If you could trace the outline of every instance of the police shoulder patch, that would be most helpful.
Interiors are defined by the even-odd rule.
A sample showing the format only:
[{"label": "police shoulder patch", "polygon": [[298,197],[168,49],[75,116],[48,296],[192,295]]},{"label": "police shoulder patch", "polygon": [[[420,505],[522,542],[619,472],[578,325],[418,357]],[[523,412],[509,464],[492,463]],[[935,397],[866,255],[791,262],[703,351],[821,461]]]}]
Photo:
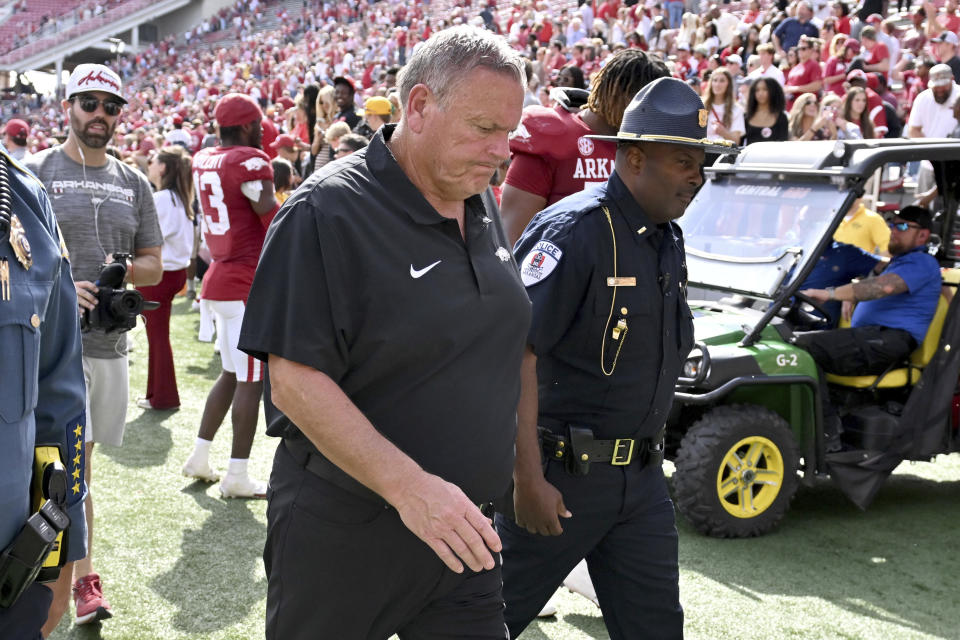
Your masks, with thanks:
[{"label": "police shoulder patch", "polygon": [[550,241],[540,240],[526,256],[520,264],[522,282],[527,287],[537,284],[547,278],[557,266],[564,251]]}]

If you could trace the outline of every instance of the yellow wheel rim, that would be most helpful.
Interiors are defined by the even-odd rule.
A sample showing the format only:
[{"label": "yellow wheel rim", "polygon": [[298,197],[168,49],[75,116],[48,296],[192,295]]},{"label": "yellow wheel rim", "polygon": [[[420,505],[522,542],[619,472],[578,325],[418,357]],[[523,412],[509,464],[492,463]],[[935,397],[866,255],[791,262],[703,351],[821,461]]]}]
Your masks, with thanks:
[{"label": "yellow wheel rim", "polygon": [[750,436],[739,441],[729,449],[720,466],[717,476],[717,495],[723,508],[734,517],[743,518],[751,518],[759,516],[773,504],[782,486],[784,477],[784,465],[782,455],[778,447],[769,439],[758,436]]}]

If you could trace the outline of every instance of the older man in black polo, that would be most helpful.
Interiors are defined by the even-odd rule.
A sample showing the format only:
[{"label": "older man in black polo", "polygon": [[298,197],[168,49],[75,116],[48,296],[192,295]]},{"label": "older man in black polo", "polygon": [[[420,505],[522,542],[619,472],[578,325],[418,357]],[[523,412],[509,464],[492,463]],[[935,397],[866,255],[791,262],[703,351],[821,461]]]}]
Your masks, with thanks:
[{"label": "older man in black polo", "polygon": [[398,82],[404,107],[400,123],[383,127],[366,148],[315,173],[284,206],[270,229],[249,299],[239,346],[269,363],[268,433],[281,437],[270,482],[265,564],[268,577],[267,638],[416,638],[503,638],[505,634],[499,558],[500,541],[482,508],[507,489],[511,477],[521,354],[530,317],[529,304],[500,224],[481,198],[495,169],[508,157],[507,135],[520,121],[525,67],[501,37],[466,27],[442,31],[422,45],[401,72]]}]

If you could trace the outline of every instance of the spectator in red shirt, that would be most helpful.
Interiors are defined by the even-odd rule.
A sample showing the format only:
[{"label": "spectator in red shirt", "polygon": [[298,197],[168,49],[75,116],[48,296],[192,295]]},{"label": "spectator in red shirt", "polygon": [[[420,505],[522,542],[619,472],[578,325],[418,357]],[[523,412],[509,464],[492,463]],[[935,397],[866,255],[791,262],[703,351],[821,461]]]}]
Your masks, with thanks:
[{"label": "spectator in red shirt", "polygon": [[862,29],[860,39],[863,47],[867,53],[865,59],[864,71],[869,72],[880,72],[887,74],[890,70],[891,66],[890,53],[886,45],[877,41],[877,36],[876,29],[872,26],[867,26]]},{"label": "spectator in red shirt", "polygon": [[799,63],[791,69],[787,76],[784,91],[788,101],[788,110],[792,107],[795,97],[803,93],[811,93],[818,94],[822,87],[822,73],[819,65],[813,57],[813,44],[810,38],[802,37],[797,47]]},{"label": "spectator in red shirt", "polygon": [[928,88],[928,83],[929,73],[935,64],[934,60],[925,59],[911,69],[909,69],[903,72],[903,82],[904,86],[908,87],[905,102],[905,111],[909,113],[917,96],[922,92]]},{"label": "spectator in red shirt", "polygon": [[[957,14],[957,0],[946,0],[944,4],[943,11],[936,15],[936,23],[940,26],[942,30],[949,31],[956,33],[960,30],[960,15]],[[933,7],[933,3],[925,3],[925,6]],[[927,9],[928,16],[931,10]]]},{"label": "spectator in red shirt", "polygon": [[619,0],[607,0],[602,3],[597,13],[597,19],[605,22],[608,20],[616,17],[620,4]]},{"label": "spectator in red shirt", "polygon": [[[845,94],[845,82],[848,68],[850,63],[853,59],[860,51],[860,43],[853,39],[848,39],[844,44],[839,55],[830,57],[825,65],[823,81],[825,91],[830,91],[841,97]],[[837,37],[844,37],[841,33]]]},{"label": "spectator in red shirt", "polygon": [[850,9],[846,2],[841,1],[833,3],[833,15],[836,19],[836,28],[838,33],[842,33],[847,35],[851,34],[850,14]]}]

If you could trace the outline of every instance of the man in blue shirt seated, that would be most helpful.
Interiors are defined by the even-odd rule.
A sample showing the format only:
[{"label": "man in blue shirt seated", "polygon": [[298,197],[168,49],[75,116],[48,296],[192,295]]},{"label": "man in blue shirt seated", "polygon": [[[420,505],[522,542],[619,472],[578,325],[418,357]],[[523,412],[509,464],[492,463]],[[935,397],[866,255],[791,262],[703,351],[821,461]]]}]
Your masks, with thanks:
[{"label": "man in blue shirt seated", "polygon": [[[853,245],[834,241],[831,246],[824,251],[813,270],[800,286],[801,290],[812,289],[825,289],[845,285],[854,279],[866,276],[886,263],[879,257]],[[829,322],[829,328],[835,328],[841,316],[841,302],[835,299],[827,301],[821,305],[828,314],[826,318]],[[801,318],[791,317],[795,327],[805,322]],[[824,317],[817,309],[814,313],[817,317]]]},{"label": "man in blue shirt seated", "polygon": [[[898,363],[906,361],[910,354],[923,340],[937,307],[941,286],[941,277],[938,262],[925,250],[932,228],[932,216],[928,209],[916,206],[906,206],[888,222],[891,229],[889,252],[892,257],[888,265],[875,277],[837,287],[802,290],[805,295],[822,302],[834,300],[858,302],[849,328],[812,332],[798,336],[796,342],[808,351],[823,371],[844,375],[880,374]],[[834,407],[830,406],[824,392],[824,432],[828,439],[839,434],[840,422]]]}]

